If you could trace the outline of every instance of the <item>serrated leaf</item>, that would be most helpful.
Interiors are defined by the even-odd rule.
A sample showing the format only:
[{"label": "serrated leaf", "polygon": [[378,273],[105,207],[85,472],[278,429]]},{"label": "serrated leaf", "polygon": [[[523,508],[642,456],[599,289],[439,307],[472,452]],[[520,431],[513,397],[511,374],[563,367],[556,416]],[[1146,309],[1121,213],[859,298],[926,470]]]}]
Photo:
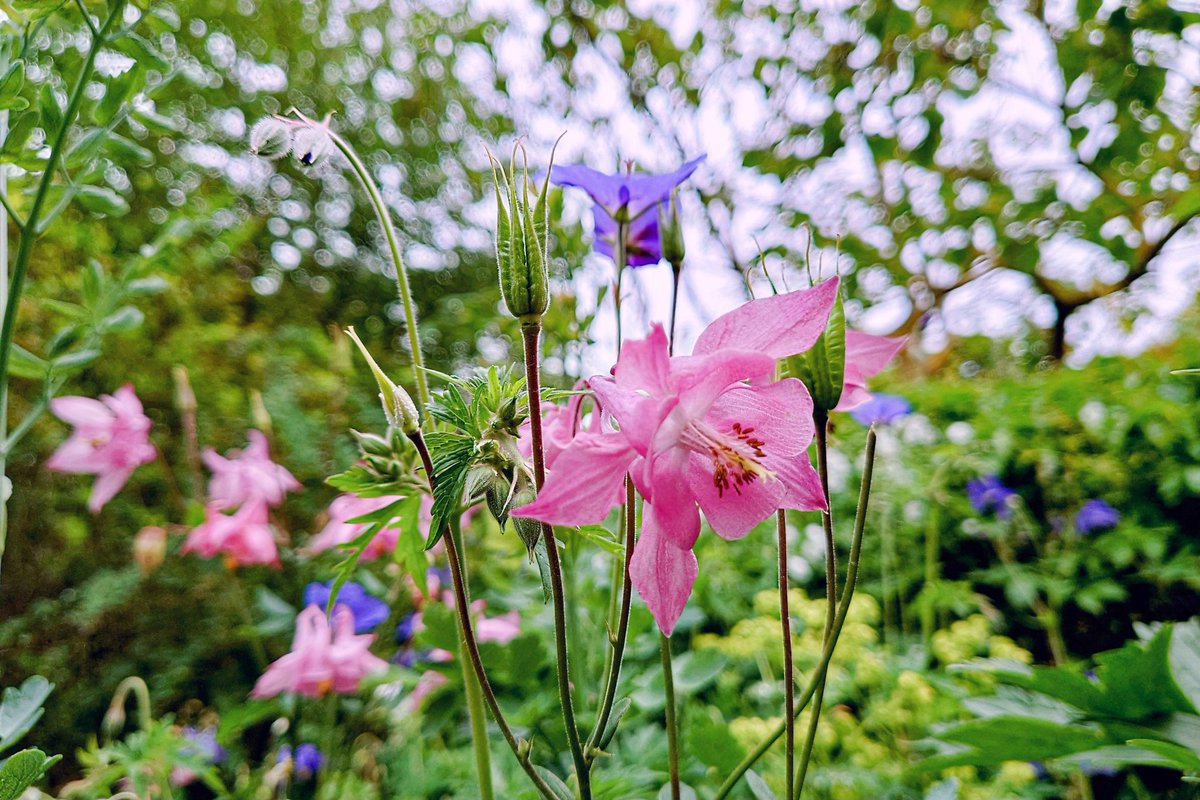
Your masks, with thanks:
[{"label": "serrated leaf", "polygon": [[43,713],[43,705],[55,686],[43,677],[34,675],[28,678],[18,687],[10,687],[5,690],[0,705],[0,752],[10,747],[34,725]]},{"label": "serrated leaf", "polygon": [[49,758],[41,749],[31,748],[19,752],[6,760],[0,768],[0,800],[18,800],[24,793],[26,789],[41,779],[47,770],[62,757],[58,755]]},{"label": "serrated leaf", "polygon": [[779,800],[778,797],[762,777],[752,770],[746,772],[746,781],[750,789],[756,800]]},{"label": "serrated leaf", "polygon": [[425,437],[430,450],[434,471],[434,496],[429,533],[426,542],[426,549],[433,547],[440,538],[451,517],[459,511],[476,445],[471,438],[458,434],[443,432],[432,432]]}]

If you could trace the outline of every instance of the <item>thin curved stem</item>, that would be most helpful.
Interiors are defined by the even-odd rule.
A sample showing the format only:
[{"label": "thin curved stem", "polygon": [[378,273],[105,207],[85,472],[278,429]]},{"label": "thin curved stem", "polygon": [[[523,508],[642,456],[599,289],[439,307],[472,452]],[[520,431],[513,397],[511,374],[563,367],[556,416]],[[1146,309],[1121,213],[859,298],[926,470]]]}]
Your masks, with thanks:
[{"label": "thin curved stem", "polygon": [[[467,707],[481,800],[494,800],[495,795],[492,781],[490,752],[486,727],[486,715],[480,684],[473,671],[468,659],[459,657],[464,681],[464,691]],[[449,536],[455,540],[456,551],[465,552],[459,520],[452,516],[449,525]],[[460,564],[464,598],[470,608],[469,580],[465,559]],[[460,641],[465,652],[465,635],[460,622]]]},{"label": "thin curved stem", "polygon": [[[559,695],[568,742],[572,755],[582,800],[590,800],[591,795],[589,763],[585,756],[576,721],[570,682],[570,668],[568,651],[564,594],[563,573],[552,526],[542,523],[541,529],[544,540],[551,586]],[[526,370],[526,384],[533,459],[535,488],[540,492],[545,482],[545,470],[540,403],[540,321],[526,322],[521,324]]]},{"label": "thin curved stem", "polygon": [[672,800],[680,800],[681,796],[678,730],[670,637],[660,632],[660,651],[664,679],[665,719],[667,731],[669,768],[669,779]]},{"label": "thin curved stem", "polygon": [[[502,711],[483,664],[469,609],[469,600],[463,578],[464,573],[457,543],[453,535],[442,536],[445,545],[455,597],[455,607],[466,652],[486,702],[499,729],[523,769],[534,785],[546,800],[560,800],[537,771],[530,758],[531,742],[516,738]],[[433,463],[423,436],[419,432],[409,437],[419,453],[432,492],[436,492]]]},{"label": "thin curved stem", "polygon": [[[97,56],[113,26],[122,17],[127,0],[113,0],[109,13],[98,33],[94,36],[68,101],[59,130],[55,133],[44,170],[29,211],[24,222],[11,278],[8,283],[0,332],[0,408],[7,410],[9,367],[18,305],[21,298],[40,216],[64,150],[68,133],[73,124],[94,69]],[[6,503],[0,486],[0,561],[4,554],[8,525]],[[0,483],[3,483],[6,470],[4,457],[0,455]]]},{"label": "thin curved stem", "polygon": [[776,514],[778,549],[778,573],[785,684],[785,707],[786,789],[785,798],[791,799],[793,793],[793,774],[795,766],[795,677],[788,588],[786,518],[785,509],[778,509]]},{"label": "thin curved stem", "polygon": [[399,242],[399,238],[382,195],[368,169],[354,149],[337,133],[330,131],[331,140],[347,159],[366,194],[383,229],[396,271],[397,292],[403,307],[419,402],[419,409],[422,415],[430,399],[427,377],[424,368],[416,311]]},{"label": "thin curved stem", "polygon": [[[819,682],[824,680],[853,598],[860,562],[861,546],[864,532],[875,458],[876,435],[873,427],[868,434],[866,446],[866,455],[846,579],[838,606],[831,635],[824,645],[821,658],[804,691],[796,702],[795,715],[802,713],[814,696]],[[725,800],[744,774],[756,763],[785,732],[785,724],[781,721],[764,740],[742,759],[713,796],[712,800]]]}]

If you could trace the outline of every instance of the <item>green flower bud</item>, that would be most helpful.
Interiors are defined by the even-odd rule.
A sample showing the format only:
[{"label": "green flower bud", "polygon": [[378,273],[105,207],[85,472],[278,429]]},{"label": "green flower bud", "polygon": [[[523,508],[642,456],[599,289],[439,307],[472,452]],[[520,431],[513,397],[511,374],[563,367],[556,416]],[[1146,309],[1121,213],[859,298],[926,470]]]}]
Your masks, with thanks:
[{"label": "green flower bud", "polygon": [[[525,517],[512,517],[515,530],[526,546],[531,558],[541,535],[541,523],[537,520]],[[509,508],[517,508],[532,503],[536,498],[536,491],[529,485],[514,494]]]},{"label": "green flower bud", "polygon": [[786,360],[788,374],[800,379],[808,388],[812,397],[815,414],[827,414],[837,406],[843,392],[845,368],[846,326],[840,290],[831,310],[827,327],[810,350]]},{"label": "green flower bud", "polygon": [[[553,165],[553,150],[541,190],[533,202],[529,193],[530,177],[526,158],[519,180],[516,168],[516,147],[507,173],[490,153],[497,205],[496,252],[500,286],[504,301],[510,313],[523,321],[537,321],[549,306],[548,267],[549,262],[548,239],[548,211],[547,200],[550,173]],[[518,145],[524,158],[524,146]]]},{"label": "green flower bud", "polygon": [[418,412],[412,399],[405,390],[392,382],[381,369],[351,326],[345,330],[355,343],[366,360],[376,379],[380,389],[380,397],[389,425],[408,435],[417,434],[420,426]]},{"label": "green flower bud", "polygon": [[659,204],[658,208],[659,220],[659,230],[662,255],[675,270],[679,270],[682,266],[685,254],[681,223],[678,212],[677,192],[673,190],[667,204]]},{"label": "green flower bud", "polygon": [[360,432],[352,429],[349,431],[361,450],[364,454],[385,457],[391,457],[394,451],[392,445],[384,438],[374,434]]}]

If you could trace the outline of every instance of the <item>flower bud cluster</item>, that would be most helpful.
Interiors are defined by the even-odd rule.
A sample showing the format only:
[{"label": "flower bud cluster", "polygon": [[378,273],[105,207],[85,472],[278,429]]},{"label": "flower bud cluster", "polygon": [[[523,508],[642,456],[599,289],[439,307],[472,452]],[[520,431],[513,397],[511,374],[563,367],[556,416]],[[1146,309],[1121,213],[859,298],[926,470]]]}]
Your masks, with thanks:
[{"label": "flower bud cluster", "polygon": [[298,114],[296,120],[277,115],[261,119],[252,127],[249,136],[250,149],[253,153],[272,160],[281,159],[292,153],[304,166],[312,165],[334,147],[330,126],[331,116],[327,115],[322,121],[316,121]]}]

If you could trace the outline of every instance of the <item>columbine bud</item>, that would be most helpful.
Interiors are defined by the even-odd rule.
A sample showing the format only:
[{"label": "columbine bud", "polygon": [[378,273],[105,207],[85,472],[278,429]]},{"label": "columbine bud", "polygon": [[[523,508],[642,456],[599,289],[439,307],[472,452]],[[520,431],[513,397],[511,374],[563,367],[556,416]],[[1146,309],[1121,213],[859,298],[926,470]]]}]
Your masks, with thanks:
[{"label": "columbine bud", "polygon": [[[541,535],[541,522],[527,517],[511,517],[515,530],[526,546],[531,558]],[[532,487],[527,485],[513,495],[509,508],[517,508],[532,503],[536,498],[536,492]]]},{"label": "columbine bud", "polygon": [[786,364],[789,374],[800,379],[809,388],[816,415],[828,414],[838,405],[843,391],[845,372],[846,328],[843,304],[840,289],[831,309],[827,326],[811,349],[787,360]]},{"label": "columbine bud", "polygon": [[140,530],[135,536],[133,542],[133,558],[143,575],[147,575],[159,567],[165,559],[167,538],[165,529],[155,526],[149,526]]},{"label": "columbine bud", "polygon": [[406,391],[392,382],[378,365],[357,335],[353,327],[349,327],[345,331],[353,340],[366,360],[376,379],[380,389],[380,397],[389,425],[401,431],[406,435],[417,434],[420,426],[418,414],[415,404]]},{"label": "columbine bud", "polygon": [[659,204],[658,208],[659,218],[659,230],[662,256],[677,271],[681,268],[685,253],[682,231],[682,226],[679,218],[677,196],[676,191],[672,191],[667,204]]},{"label": "columbine bud", "polygon": [[293,142],[293,124],[275,117],[268,117],[260,120],[252,127],[249,136],[249,145],[252,152],[265,158],[274,160],[284,157],[292,150]]},{"label": "columbine bud", "polygon": [[303,124],[295,131],[292,147],[295,156],[302,164],[311,165],[333,148],[333,142],[329,126],[331,118],[328,114],[322,122],[305,119]]},{"label": "columbine bud", "polygon": [[497,205],[496,253],[502,295],[509,312],[523,321],[536,321],[545,313],[549,304],[548,271],[548,212],[547,199],[550,173],[553,165],[553,150],[540,193],[531,204],[529,190],[530,180],[527,161],[521,174],[519,188],[515,162],[517,153],[515,147],[509,173],[491,156]]}]

